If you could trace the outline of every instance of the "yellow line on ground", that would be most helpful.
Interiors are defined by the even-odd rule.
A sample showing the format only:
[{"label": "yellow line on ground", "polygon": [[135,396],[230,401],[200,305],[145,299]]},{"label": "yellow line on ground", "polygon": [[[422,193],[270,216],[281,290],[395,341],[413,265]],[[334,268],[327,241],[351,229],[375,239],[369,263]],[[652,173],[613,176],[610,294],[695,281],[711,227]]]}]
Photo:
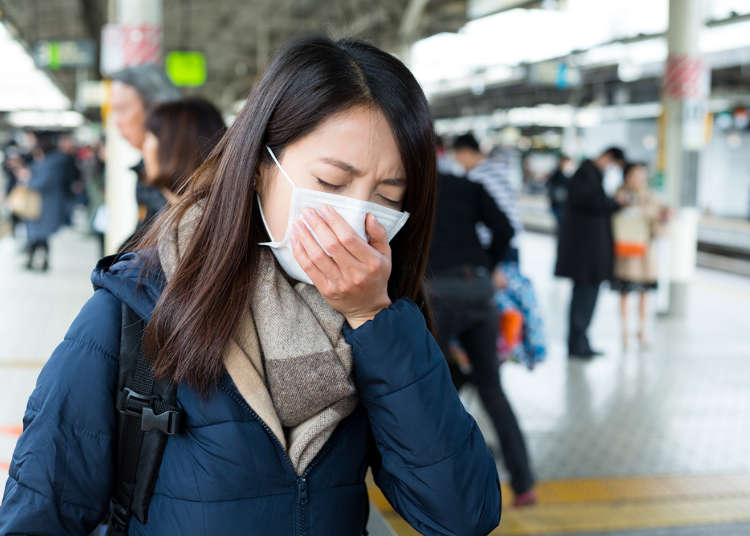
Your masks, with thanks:
[{"label": "yellow line on ground", "polygon": [[[513,509],[507,504],[512,501],[512,492],[503,484],[503,498],[504,506],[502,524],[492,535],[534,535],[552,533],[579,533],[713,524],[750,521],[750,474],[726,475],[654,476],[561,480],[540,482],[537,488],[541,502],[535,508]],[[370,497],[399,536],[409,536],[418,534],[395,512],[382,494],[369,480]]]}]

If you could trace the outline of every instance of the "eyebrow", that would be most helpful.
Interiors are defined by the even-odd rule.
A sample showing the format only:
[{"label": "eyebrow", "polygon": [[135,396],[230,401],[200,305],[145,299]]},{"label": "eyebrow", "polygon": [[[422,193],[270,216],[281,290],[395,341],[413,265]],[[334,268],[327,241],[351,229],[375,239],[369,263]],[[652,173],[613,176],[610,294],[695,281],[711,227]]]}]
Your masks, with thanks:
[{"label": "eyebrow", "polygon": [[381,184],[385,184],[395,186],[405,186],[406,184],[406,179],[402,178],[389,178],[381,181]]},{"label": "eyebrow", "polygon": [[[320,161],[339,168],[351,175],[356,176],[363,175],[363,172],[354,166],[346,162],[332,158],[325,157],[320,159]],[[405,186],[406,182],[405,178],[400,178],[390,178],[379,181],[383,184],[386,184],[394,186]]]},{"label": "eyebrow", "polygon": [[346,162],[332,158],[327,158],[325,157],[320,159],[321,161],[337,167],[350,174],[356,176],[362,175],[364,173],[352,165]]}]

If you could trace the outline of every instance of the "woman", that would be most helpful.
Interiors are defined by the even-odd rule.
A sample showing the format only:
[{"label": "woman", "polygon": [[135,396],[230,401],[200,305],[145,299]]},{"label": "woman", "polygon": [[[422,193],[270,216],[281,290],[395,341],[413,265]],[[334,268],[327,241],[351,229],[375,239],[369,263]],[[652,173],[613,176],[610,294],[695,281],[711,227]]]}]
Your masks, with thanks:
[{"label": "woman", "polygon": [[160,205],[176,203],[178,190],[205,159],[226,130],[223,119],[218,109],[206,99],[194,97],[165,103],[157,106],[150,112],[146,120],[146,133],[143,146],[143,158],[147,185],[156,187],[163,197]]},{"label": "woman", "polygon": [[624,169],[624,182],[617,192],[615,197],[626,201],[626,208],[617,213],[613,219],[613,226],[615,245],[614,274],[612,288],[620,293],[621,301],[620,311],[622,326],[623,348],[628,349],[629,337],[627,326],[627,299],[629,293],[636,292],[639,296],[639,316],[638,339],[641,347],[647,347],[648,343],[645,331],[646,326],[647,292],[656,288],[658,275],[655,257],[653,253],[652,239],[659,234],[668,216],[668,210],[649,190],[647,184],[647,166],[643,163],[637,162],[627,164]]},{"label": "woman", "polygon": [[156,214],[166,205],[177,202],[178,192],[190,176],[206,158],[226,130],[226,126],[220,113],[213,104],[203,98],[193,97],[156,105],[146,118],[146,131],[142,148],[143,162],[143,181],[139,183],[138,191],[141,202],[147,209],[145,218],[138,225],[136,230],[120,247],[118,252],[122,253],[132,248],[146,233],[148,225],[156,219]]},{"label": "woman", "polygon": [[[368,468],[392,505],[422,534],[486,534],[499,523],[500,497],[496,466],[473,419],[465,412],[452,384],[446,362],[429,332],[422,287],[435,201],[435,158],[429,107],[415,79],[399,60],[361,42],[309,38],[290,45],[272,63],[237,118],[172,208],[150,229],[137,248],[110,266],[102,261],[92,276],[96,291],[41,374],[26,415],[25,428],[16,448],[0,513],[0,532],[85,532],[104,516],[112,484],[113,407],[121,300],[149,322],[143,341],[158,376],[174,379],[187,430],[168,439],[146,523],[130,519],[130,534],[362,535],[367,520],[368,502],[364,481]],[[80,371],[86,372],[86,392],[74,386]]]}]

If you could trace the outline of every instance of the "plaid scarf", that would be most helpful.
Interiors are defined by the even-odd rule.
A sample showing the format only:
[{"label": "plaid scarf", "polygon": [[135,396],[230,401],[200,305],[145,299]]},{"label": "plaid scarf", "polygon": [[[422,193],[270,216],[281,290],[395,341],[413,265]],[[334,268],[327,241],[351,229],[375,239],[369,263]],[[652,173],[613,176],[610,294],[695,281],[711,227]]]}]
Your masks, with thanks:
[{"label": "plaid scarf", "polygon": [[[287,279],[270,252],[265,248],[260,251],[259,267],[249,310],[243,312],[224,353],[224,366],[243,397],[274,434],[287,452],[297,472],[300,476],[331,435],[338,423],[353,411],[358,400],[352,378],[352,352],[342,333],[344,318],[325,301],[315,287],[299,282],[293,285]],[[167,279],[171,279],[203,213],[203,202],[198,202],[187,210],[178,225],[167,224],[157,246],[161,266]]]}]

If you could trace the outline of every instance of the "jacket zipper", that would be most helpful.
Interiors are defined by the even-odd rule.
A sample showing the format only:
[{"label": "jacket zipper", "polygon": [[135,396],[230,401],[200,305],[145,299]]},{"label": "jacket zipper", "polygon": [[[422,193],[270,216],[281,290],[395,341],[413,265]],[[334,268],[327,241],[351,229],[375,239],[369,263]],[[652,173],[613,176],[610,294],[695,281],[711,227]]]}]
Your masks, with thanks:
[{"label": "jacket zipper", "polygon": [[[322,457],[330,448],[330,440],[324,446],[310,463],[302,475],[297,477],[297,534],[300,536],[306,536],[306,529],[304,521],[304,516],[309,499],[308,494],[308,485],[307,478],[311,471],[317,464]],[[252,417],[260,423],[262,427],[278,449],[292,473],[296,475],[296,471],[287,452],[286,452],[278,439],[267,424],[261,419],[243,397],[228,385],[224,383],[221,388],[229,394],[231,398],[237,402],[249,412]]]}]

